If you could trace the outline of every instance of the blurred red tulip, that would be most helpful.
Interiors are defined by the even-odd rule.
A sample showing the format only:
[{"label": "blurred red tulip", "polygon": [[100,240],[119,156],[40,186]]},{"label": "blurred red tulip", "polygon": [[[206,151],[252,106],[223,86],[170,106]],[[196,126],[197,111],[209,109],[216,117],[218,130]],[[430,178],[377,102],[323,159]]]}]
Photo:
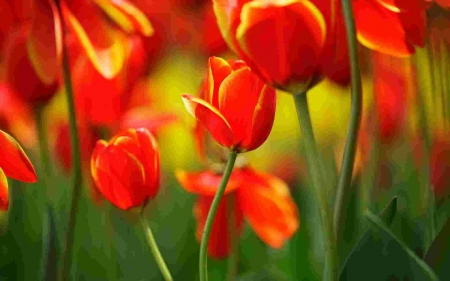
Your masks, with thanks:
[{"label": "blurred red tulip", "polygon": [[[228,218],[231,214],[235,216],[236,228],[236,233],[240,234],[244,216],[260,239],[270,246],[277,249],[282,247],[285,242],[295,233],[299,226],[299,217],[297,208],[290,194],[289,189],[283,181],[269,174],[258,172],[248,167],[234,169],[225,191],[225,195],[219,206],[217,214],[213,224],[207,252],[213,257],[224,258],[229,254],[230,248],[229,222]],[[215,193],[223,176],[211,171],[193,172],[177,171],[176,176],[181,185],[188,191],[200,195],[194,207],[194,214],[197,220],[196,238],[200,241],[208,213]],[[233,209],[228,208],[229,200],[233,200]]]},{"label": "blurred red tulip", "polygon": [[228,62],[220,58],[212,57],[209,61],[208,74],[205,93],[205,100],[186,94],[182,97],[188,112],[199,120],[209,131],[217,142],[233,151],[242,152],[253,150],[259,147],[266,140],[270,133],[274,119],[276,104],[276,94],[274,89],[263,83],[242,61],[232,61]]},{"label": "blurred red tulip", "polygon": [[273,86],[294,93],[303,92],[317,83],[319,75],[318,70],[323,50],[326,45],[326,21],[317,7],[310,1],[261,1],[241,0],[237,1],[225,0],[213,0],[214,8],[220,29],[230,48],[249,64],[251,68],[255,71],[266,81]]},{"label": "blurred red tulip", "polygon": [[5,81],[18,96],[24,101],[32,105],[37,105],[45,103],[55,94],[57,87],[56,80],[49,84],[45,84],[38,75],[29,58],[27,44],[29,29],[29,25],[23,25],[10,31],[6,40],[5,47],[4,65],[5,67]]},{"label": "blurred red tulip", "polygon": [[0,130],[0,146],[2,150],[2,157],[0,157],[0,210],[7,210],[9,205],[8,192],[8,183],[6,177],[7,176],[20,181],[31,183],[37,182],[37,177],[34,168],[32,164],[23,150],[16,140],[8,134]]},{"label": "blurred red tulip", "polygon": [[201,25],[201,41],[200,45],[202,49],[206,56],[218,55],[228,50],[228,47],[220,32],[214,12],[212,2],[207,2],[203,7],[201,13],[202,20]]},{"label": "blurred red tulip", "polygon": [[426,10],[428,1],[424,0],[353,0],[352,2],[357,30],[358,39],[364,46],[377,51],[394,56],[401,57],[409,56],[415,52],[415,46],[424,47],[426,34]]},{"label": "blurred red tulip", "polygon": [[33,119],[33,112],[28,103],[25,102],[16,95],[12,88],[0,80],[0,128],[12,133],[14,137],[18,139],[21,143],[27,147],[32,147],[36,144],[35,123]]},{"label": "blurred red tulip", "polygon": [[379,134],[381,142],[389,142],[398,135],[401,131],[406,119],[407,102],[408,94],[411,90],[412,85],[412,65],[406,58],[397,58],[376,52],[373,52],[374,96],[379,125]]},{"label": "blurred red tulip", "polygon": [[450,9],[450,0],[435,0],[435,2],[443,8],[448,9]]},{"label": "blurred red tulip", "polygon": [[129,129],[120,133],[115,136],[108,142],[102,140],[98,141],[91,157],[91,171],[94,182],[101,194],[113,204],[119,208],[125,210],[145,204],[147,200],[156,196],[160,185],[160,165],[158,145],[155,139],[148,130],[143,129]]},{"label": "blurred red tulip", "polygon": [[95,125],[117,126],[122,115],[128,107],[128,102],[130,98],[128,91],[131,91],[133,85],[139,78],[144,73],[146,61],[146,57],[142,43],[138,37],[126,36],[118,32],[115,37],[121,39],[121,43],[126,51],[124,66],[119,74],[110,79],[104,77],[92,66],[87,57],[81,54],[73,65],[71,72],[76,104],[76,108],[81,116],[89,123]]}]

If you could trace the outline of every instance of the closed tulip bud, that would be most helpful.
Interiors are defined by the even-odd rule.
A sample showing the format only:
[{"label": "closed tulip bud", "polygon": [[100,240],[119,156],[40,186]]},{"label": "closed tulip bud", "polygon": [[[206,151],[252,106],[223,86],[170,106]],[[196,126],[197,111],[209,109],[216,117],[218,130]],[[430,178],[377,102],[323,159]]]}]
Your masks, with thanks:
[{"label": "closed tulip bud", "polygon": [[239,152],[254,150],[264,143],[271,131],[274,120],[276,105],[276,93],[274,89],[264,83],[243,61],[232,61],[228,62],[220,58],[210,57],[207,80],[205,86],[205,100],[186,94],[182,96],[186,109],[204,125],[218,143],[232,151]]},{"label": "closed tulip bud", "polygon": [[158,146],[156,140],[147,129],[142,128],[140,129],[129,129],[120,133],[115,136],[108,142],[102,140],[98,141],[91,157],[91,171],[94,182],[97,188],[103,196],[120,209],[127,210],[131,208],[140,206],[146,203],[148,199],[154,198],[157,194],[160,184],[160,162]]}]

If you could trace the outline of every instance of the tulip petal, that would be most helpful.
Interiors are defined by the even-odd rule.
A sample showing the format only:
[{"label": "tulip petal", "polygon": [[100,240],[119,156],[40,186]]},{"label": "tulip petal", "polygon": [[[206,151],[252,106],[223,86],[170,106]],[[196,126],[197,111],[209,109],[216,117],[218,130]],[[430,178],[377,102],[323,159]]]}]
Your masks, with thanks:
[{"label": "tulip petal", "polygon": [[450,0],[435,0],[437,4],[446,9],[449,9],[450,7]]},{"label": "tulip petal", "polygon": [[158,145],[156,140],[152,134],[148,130],[144,128],[140,128],[136,130],[136,134],[141,148],[141,157],[140,162],[144,165],[146,174],[146,183],[145,187],[148,195],[151,199],[156,196],[158,192],[160,184],[160,158]]},{"label": "tulip petal", "polygon": [[137,158],[123,150],[112,145],[108,145],[102,152],[98,154],[94,164],[96,177],[94,177],[95,184],[102,194],[112,203],[118,207],[125,210],[142,205],[147,198],[144,193],[143,186],[145,179],[145,172],[143,167]]},{"label": "tulip petal", "polygon": [[6,176],[2,169],[0,167],[0,210],[3,211],[9,210],[8,209],[9,205],[9,201],[8,182]]},{"label": "tulip petal", "polygon": [[225,147],[231,147],[233,144],[233,133],[230,126],[228,122],[222,114],[214,107],[210,104],[199,98],[197,98],[187,94],[183,94],[182,98],[186,108],[189,113],[202,123],[211,134],[215,140]]},{"label": "tulip petal", "polygon": [[234,36],[240,22],[240,17],[242,6],[246,3],[252,0],[213,0],[213,6],[219,28],[224,38],[228,45],[235,53],[239,53],[238,50],[239,48],[235,36]]},{"label": "tulip petal", "polygon": [[325,42],[326,27],[324,19],[320,12],[311,2],[305,1],[254,1],[244,5],[241,15],[241,23],[237,30],[236,37],[243,51],[255,65],[259,73],[271,84],[291,92],[298,91],[308,85],[318,65],[320,55]]},{"label": "tulip petal", "polygon": [[256,149],[264,143],[268,137],[271,131],[273,124],[275,116],[276,106],[276,91],[271,86],[265,85],[261,92],[260,96],[253,115],[252,126],[252,132],[249,138],[245,139],[242,145],[246,151],[250,151]]},{"label": "tulip petal", "polygon": [[362,44],[371,49],[387,54],[400,57],[404,57],[409,56],[415,52],[413,44],[408,39],[399,14],[391,11],[385,8],[375,1],[359,0],[354,0],[352,2],[357,30],[357,35],[358,39]]},{"label": "tulip petal", "polygon": [[[231,193],[223,197],[219,206],[214,220],[208,245],[208,254],[215,258],[224,258],[229,254],[230,248],[229,221],[228,217],[230,212],[234,212],[235,216],[236,228],[238,235],[242,231],[243,217],[242,213],[238,208],[234,208],[234,210],[227,210],[229,200],[235,200],[235,194]],[[203,231],[213,198],[213,196],[200,196],[197,200],[194,206],[194,215],[197,221],[197,226],[196,237],[198,241],[201,241]]]},{"label": "tulip petal", "polygon": [[154,32],[152,25],[143,12],[141,12],[138,8],[128,1],[124,0],[94,0],[99,7],[124,30],[129,33],[135,32],[136,29],[145,36],[151,36]]},{"label": "tulip petal", "polygon": [[102,154],[108,145],[108,144],[106,141],[102,140],[98,140],[95,145],[94,150],[93,150],[90,163],[91,169],[92,179],[93,177],[95,183],[96,182],[100,179],[98,179],[96,164],[97,159],[100,154]]},{"label": "tulip petal", "polygon": [[232,69],[228,62],[221,58],[215,57],[210,57],[208,64],[208,74],[206,80],[205,91],[205,95],[204,99],[208,102],[214,107],[219,108],[218,104],[219,96],[219,88],[221,84],[226,77],[232,73]]},{"label": "tulip petal", "polygon": [[[217,174],[209,170],[200,172],[189,172],[178,170],[175,173],[176,178],[185,190],[191,193],[208,196],[214,196],[218,189],[222,178],[222,174]],[[244,180],[242,172],[241,173],[239,169],[235,169],[232,174],[228,182],[225,191],[225,195],[233,191],[244,183],[243,180]]]},{"label": "tulip petal", "polygon": [[260,94],[264,84],[249,68],[244,68],[233,72],[221,83],[219,90],[219,110],[229,123],[234,137],[233,143],[236,144],[251,136],[252,128],[252,121],[255,108]]},{"label": "tulip petal", "polygon": [[424,0],[375,0],[378,2],[386,8],[393,12],[400,13],[398,12],[403,12],[407,11],[416,10],[426,9],[429,4],[430,1]]},{"label": "tulip petal", "polygon": [[56,5],[53,0],[45,0],[41,1],[33,1],[34,6],[32,10],[33,14],[30,31],[27,41],[28,52],[30,60],[38,77],[46,84],[49,85],[55,81],[60,70],[60,65],[62,50],[62,39],[61,20]]},{"label": "tulip petal", "polygon": [[238,189],[238,195],[240,206],[247,220],[256,233],[265,243],[274,248],[280,248],[295,232],[299,226],[298,210],[291,196],[287,185],[281,180],[271,175],[248,170],[247,181],[248,186]]},{"label": "tulip petal", "polygon": [[2,152],[2,156],[0,158],[0,167],[4,172],[7,176],[20,181],[31,183],[37,182],[37,177],[33,166],[29,159],[17,141],[13,137],[6,133],[0,130],[0,148]]},{"label": "tulip petal", "polygon": [[61,7],[63,15],[66,19],[68,24],[85,50],[90,60],[99,73],[100,73],[106,78],[112,78],[117,75],[122,68],[124,63],[124,51],[120,37],[113,35],[111,30],[108,28],[93,4],[85,0],[83,0],[83,4],[79,3],[80,0],[66,0],[61,2]]}]

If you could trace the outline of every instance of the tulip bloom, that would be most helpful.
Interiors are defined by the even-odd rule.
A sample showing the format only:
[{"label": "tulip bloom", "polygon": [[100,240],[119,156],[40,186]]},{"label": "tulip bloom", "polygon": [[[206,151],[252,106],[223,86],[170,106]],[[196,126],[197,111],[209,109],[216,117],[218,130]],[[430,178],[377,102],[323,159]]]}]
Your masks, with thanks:
[{"label": "tulip bloom", "polygon": [[[295,233],[299,226],[299,217],[297,208],[290,194],[289,189],[283,181],[269,174],[258,172],[248,167],[234,169],[227,186],[224,197],[219,206],[217,214],[212,227],[211,235],[208,246],[208,252],[212,257],[223,258],[227,256],[230,250],[230,231],[229,219],[231,215],[235,216],[235,233],[240,234],[244,217],[260,239],[270,246],[277,249],[281,248],[288,239]],[[182,187],[188,191],[199,195],[193,211],[197,221],[196,237],[200,241],[206,220],[214,195],[218,188],[222,175],[209,171],[195,172],[177,171],[176,176]],[[230,200],[234,200],[232,209],[228,208]]]},{"label": "tulip bloom", "polygon": [[0,210],[7,210],[9,205],[8,192],[8,183],[6,177],[7,176],[17,180],[29,183],[37,182],[37,177],[33,166],[29,159],[21,147],[13,137],[6,133],[0,130],[0,145],[2,152],[2,157],[0,157]]},{"label": "tulip bloom", "polygon": [[269,135],[274,121],[276,102],[276,94],[274,89],[267,85],[255,75],[243,61],[226,61],[220,58],[210,57],[209,62],[208,73],[205,90],[205,100],[186,94],[182,96],[186,109],[203,124],[217,142],[234,152],[243,152],[253,150],[262,145]]},{"label": "tulip bloom", "polygon": [[340,3],[336,1],[263,1],[242,0],[238,1],[224,0],[214,0],[214,9],[222,34],[230,47],[234,51],[243,59],[269,84],[291,93],[301,93],[316,85],[325,75],[341,85],[349,84],[349,62],[347,48],[347,41],[344,22],[341,13]]},{"label": "tulip bloom", "polygon": [[125,210],[145,204],[147,200],[156,196],[160,185],[160,165],[158,145],[155,139],[147,129],[129,129],[116,135],[108,142],[102,140],[98,141],[91,157],[91,171],[94,182],[101,194],[113,204],[119,208]]}]

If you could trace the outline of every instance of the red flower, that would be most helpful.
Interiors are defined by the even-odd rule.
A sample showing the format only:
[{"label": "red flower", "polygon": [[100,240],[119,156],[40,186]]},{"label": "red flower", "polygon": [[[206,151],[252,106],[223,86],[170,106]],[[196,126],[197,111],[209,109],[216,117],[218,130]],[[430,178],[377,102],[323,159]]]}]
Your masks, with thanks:
[{"label": "red flower", "polygon": [[203,124],[217,142],[233,151],[242,152],[253,150],[257,148],[266,140],[270,133],[274,119],[276,104],[275,90],[262,82],[243,61],[232,61],[228,62],[220,58],[212,57],[209,61],[208,74],[204,100],[187,94],[182,96],[187,110]]},{"label": "red flower", "polygon": [[0,130],[0,146],[2,150],[2,155],[0,158],[0,210],[7,210],[9,205],[8,192],[8,183],[6,177],[7,176],[20,181],[31,183],[37,182],[37,177],[34,168],[32,164],[23,150],[13,137],[6,133]]},{"label": "red flower", "polygon": [[[283,181],[269,174],[258,172],[248,167],[234,170],[228,183],[224,197],[219,206],[217,215],[214,221],[208,247],[208,251],[211,256],[218,258],[226,257],[230,251],[229,222],[228,218],[232,213],[235,217],[236,227],[236,233],[240,234],[244,217],[256,233],[258,237],[271,247],[278,249],[295,233],[299,226],[299,219],[297,207],[290,195],[289,189]],[[223,176],[210,171],[194,172],[177,171],[176,176],[181,185],[188,191],[199,195],[193,211],[197,221],[197,228],[196,237],[200,242],[205,222],[215,193]],[[227,207],[231,205],[232,209]]]},{"label": "red flower", "polygon": [[118,134],[108,142],[102,140],[98,141],[91,157],[91,171],[94,182],[101,194],[113,204],[119,208],[125,210],[143,205],[149,199],[155,197],[159,189],[160,181],[160,167],[159,152],[156,140],[147,129],[130,129]]},{"label": "red flower", "polygon": [[374,91],[374,96],[379,125],[379,135],[382,142],[389,142],[399,134],[405,122],[408,96],[408,92],[411,92],[412,82],[412,68],[410,62],[403,58],[397,58],[376,52],[373,52],[373,59]]},{"label": "red flower", "polygon": [[355,17],[358,39],[362,44],[371,49],[394,56],[402,57],[409,56],[415,52],[414,47],[415,45],[422,47],[425,45],[426,27],[426,10],[428,1],[424,0],[353,0],[352,3]]}]

